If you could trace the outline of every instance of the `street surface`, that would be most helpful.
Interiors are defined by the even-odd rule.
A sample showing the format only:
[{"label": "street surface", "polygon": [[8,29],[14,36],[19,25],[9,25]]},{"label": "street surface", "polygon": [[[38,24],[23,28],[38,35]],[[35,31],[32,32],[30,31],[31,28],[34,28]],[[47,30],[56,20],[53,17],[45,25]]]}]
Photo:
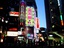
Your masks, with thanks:
[{"label": "street surface", "polygon": [[10,43],[6,44],[4,43],[0,43],[0,48],[64,48],[64,45],[60,46],[45,46],[41,45],[43,46],[37,45],[38,46],[34,45],[30,45],[26,44],[28,45],[22,44],[16,44]]}]

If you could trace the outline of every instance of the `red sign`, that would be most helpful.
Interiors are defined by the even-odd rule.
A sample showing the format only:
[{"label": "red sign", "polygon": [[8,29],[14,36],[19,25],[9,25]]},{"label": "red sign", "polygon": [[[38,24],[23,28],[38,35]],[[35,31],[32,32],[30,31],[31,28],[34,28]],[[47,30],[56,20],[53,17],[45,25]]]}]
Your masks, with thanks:
[{"label": "red sign", "polygon": [[15,28],[9,28],[9,31],[17,31],[19,29]]},{"label": "red sign", "polygon": [[19,12],[12,12],[11,10],[10,15],[11,16],[19,16]]},{"label": "red sign", "polygon": [[62,27],[64,24],[62,19],[61,22]]},{"label": "red sign", "polygon": [[39,28],[39,20],[40,19],[36,18],[35,23],[36,28]]}]

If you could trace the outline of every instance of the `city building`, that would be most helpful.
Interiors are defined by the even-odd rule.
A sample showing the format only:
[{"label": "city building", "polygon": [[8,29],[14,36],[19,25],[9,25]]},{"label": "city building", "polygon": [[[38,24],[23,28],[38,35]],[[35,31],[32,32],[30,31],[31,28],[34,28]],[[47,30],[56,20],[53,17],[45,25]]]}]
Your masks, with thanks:
[{"label": "city building", "polygon": [[[13,28],[17,30],[18,30],[18,24],[19,12],[19,0],[12,0],[8,1],[4,1],[6,2],[2,1],[1,0],[0,7],[1,10],[0,13],[1,20],[2,28],[3,33],[5,30],[8,31]],[[5,6],[4,7],[4,5],[5,5]]]},{"label": "city building", "polygon": [[58,0],[58,4],[60,11],[60,18],[61,20],[62,32],[64,32],[64,9],[62,8],[64,8],[63,4],[64,6],[64,1],[62,0]]},{"label": "city building", "polygon": [[[63,38],[64,36],[63,36],[64,34],[62,30],[63,30],[64,27],[64,23],[63,23],[63,12],[62,12],[63,10],[62,10],[63,7],[62,6],[63,6],[62,3],[63,1],[60,0],[44,0],[45,1],[45,13],[46,13],[46,22],[47,22],[48,40],[52,39],[52,40],[56,40],[57,41],[59,40],[60,43],[63,44]],[[60,39],[59,39],[60,36]],[[50,34],[51,33],[51,34]],[[57,39],[56,38],[57,38]],[[53,42],[53,41],[52,42]],[[61,41],[61,42],[60,41]],[[51,43],[51,42],[50,43]],[[52,44],[51,44],[52,45]]]},{"label": "city building", "polygon": [[59,9],[58,2],[57,0],[44,0],[45,4],[45,9],[46,17],[47,27],[47,31],[50,32],[59,32],[57,33],[61,32],[61,28],[62,28],[61,24],[60,13]]},{"label": "city building", "polygon": [[[25,21],[25,25],[28,30],[28,32],[27,37],[30,33],[31,36],[32,34],[34,38],[34,29],[35,21],[34,21],[37,16],[37,7],[35,1],[36,0],[32,0],[28,1],[30,0],[25,0],[26,2],[26,16]],[[28,37],[31,38],[33,37]],[[31,32],[32,32],[32,33],[31,34]]]},{"label": "city building", "polygon": [[[7,36],[7,40],[9,36],[10,37],[13,37],[12,41],[13,39],[14,41],[14,37],[17,37],[19,33],[21,36],[23,32],[23,35],[27,36],[30,40],[31,39],[34,37],[34,28],[35,20],[34,22],[35,18],[36,16],[37,18],[37,7],[35,1],[36,0],[29,0],[31,1],[27,0],[11,0],[9,1],[4,1],[6,2],[1,1],[0,4],[0,24],[1,22],[0,27],[1,28],[2,28],[2,31],[4,35],[6,32]],[[24,31],[21,30],[24,29]],[[4,5],[5,5],[5,6],[4,7]],[[21,33],[20,34],[20,32],[21,32]],[[28,33],[27,34],[27,32],[28,32]],[[1,27],[1,26],[2,26],[2,27]]]}]

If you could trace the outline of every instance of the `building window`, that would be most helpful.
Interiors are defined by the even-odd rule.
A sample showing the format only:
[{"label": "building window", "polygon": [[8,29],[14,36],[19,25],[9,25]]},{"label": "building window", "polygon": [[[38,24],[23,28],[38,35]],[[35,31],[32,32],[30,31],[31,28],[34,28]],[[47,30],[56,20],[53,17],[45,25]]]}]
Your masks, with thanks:
[{"label": "building window", "polygon": [[53,11],[53,9],[50,10]]},{"label": "building window", "polygon": [[56,27],[54,26],[56,25],[52,25],[52,28]]},{"label": "building window", "polygon": [[52,2],[49,3],[52,4]]},{"label": "building window", "polygon": [[52,16],[52,20],[54,17],[55,16]]}]

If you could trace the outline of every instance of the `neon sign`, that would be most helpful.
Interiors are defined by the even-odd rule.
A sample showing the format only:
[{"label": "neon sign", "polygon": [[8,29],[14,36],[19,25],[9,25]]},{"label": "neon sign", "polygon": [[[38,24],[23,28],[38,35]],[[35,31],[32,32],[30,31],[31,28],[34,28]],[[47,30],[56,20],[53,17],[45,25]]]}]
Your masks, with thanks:
[{"label": "neon sign", "polygon": [[34,19],[36,15],[35,12],[36,14],[34,7],[27,6],[26,9],[26,26],[34,26]]}]

